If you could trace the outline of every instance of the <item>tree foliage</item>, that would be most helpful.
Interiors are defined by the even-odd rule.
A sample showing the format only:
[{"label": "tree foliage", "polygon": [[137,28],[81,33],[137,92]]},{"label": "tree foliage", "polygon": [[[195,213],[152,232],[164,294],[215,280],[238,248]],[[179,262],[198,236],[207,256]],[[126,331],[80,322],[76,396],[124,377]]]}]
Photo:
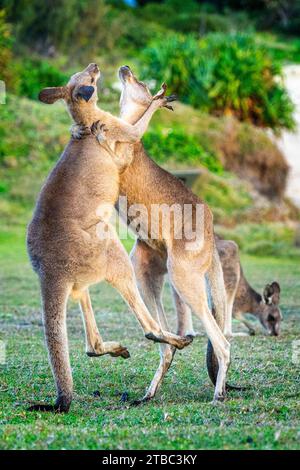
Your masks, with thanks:
[{"label": "tree foliage", "polygon": [[4,10],[0,10],[0,80],[2,80],[9,86],[13,85],[14,81],[14,76],[11,68],[12,52],[12,46],[13,42],[11,34],[11,30],[10,26],[6,21],[6,15]]},{"label": "tree foliage", "polygon": [[274,62],[264,47],[256,42],[254,37],[250,35],[213,33],[200,40],[190,35],[185,36],[173,33],[163,40],[155,40],[144,51],[144,78],[151,77],[160,82],[164,80],[168,83],[172,92],[177,93],[183,101],[209,112],[219,115],[233,115],[242,120],[250,121],[257,125],[276,129],[284,127],[289,129],[293,128],[293,106],[289,97],[280,80],[281,69],[278,63]]}]

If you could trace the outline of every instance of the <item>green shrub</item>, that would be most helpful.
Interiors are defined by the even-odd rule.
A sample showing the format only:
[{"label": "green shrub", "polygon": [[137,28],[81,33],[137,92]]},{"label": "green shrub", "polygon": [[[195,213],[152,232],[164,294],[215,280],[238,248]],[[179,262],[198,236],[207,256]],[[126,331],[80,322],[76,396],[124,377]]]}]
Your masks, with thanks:
[{"label": "green shrub", "polygon": [[195,33],[198,35],[203,35],[209,32],[227,32],[239,30],[248,30],[252,27],[252,23],[248,16],[242,12],[234,12],[230,11],[226,15],[217,13],[215,9],[207,5],[200,4],[194,0],[187,0],[183,2],[180,0],[168,0],[158,3],[147,3],[141,8],[133,10],[137,18],[141,18],[149,24],[155,24],[174,31],[184,33]]},{"label": "green shrub", "polygon": [[148,130],[143,139],[146,149],[149,153],[158,163],[171,165],[174,166],[197,166],[201,165],[207,168],[214,173],[222,174],[223,168],[216,156],[206,151],[200,144],[197,138],[193,135],[187,133],[179,126],[172,126],[172,128],[164,128],[156,125],[155,127]]},{"label": "green shrub", "polygon": [[270,127],[276,130],[282,128],[292,129],[294,125],[293,116],[293,105],[284,87],[277,78],[281,73],[280,66],[270,56],[264,46],[256,42],[254,36],[241,34],[230,34],[212,33],[200,40],[191,35],[185,36],[173,33],[159,40],[155,40],[143,51],[143,58],[145,65],[143,72],[144,78],[150,77],[159,81],[166,80],[172,92],[178,93],[182,100],[196,107],[218,115],[233,115],[242,121],[250,121],[259,126]]},{"label": "green shrub", "polygon": [[14,23],[14,31],[17,38],[16,47],[19,54],[25,45],[44,55],[55,54],[59,51],[67,54],[72,60],[76,57],[84,58],[86,62],[91,61],[96,54],[104,51],[110,51],[117,46],[120,37],[126,28],[126,22],[123,18],[123,12],[113,8],[104,0],[54,0],[50,2],[38,0],[1,0],[7,10],[9,20]]},{"label": "green shrub", "polygon": [[66,84],[70,76],[60,71],[54,66],[46,60],[34,59],[23,59],[21,63],[17,62],[15,65],[15,73],[18,74],[18,80],[17,93],[22,96],[25,96],[32,99],[37,99],[38,95],[43,87],[60,86]]},{"label": "green shrub", "polygon": [[4,10],[0,10],[0,80],[3,80],[5,83],[7,88],[13,88],[15,83],[14,75],[11,67],[12,57],[12,50],[13,40],[11,34],[11,30],[10,26],[6,21],[6,14]]}]

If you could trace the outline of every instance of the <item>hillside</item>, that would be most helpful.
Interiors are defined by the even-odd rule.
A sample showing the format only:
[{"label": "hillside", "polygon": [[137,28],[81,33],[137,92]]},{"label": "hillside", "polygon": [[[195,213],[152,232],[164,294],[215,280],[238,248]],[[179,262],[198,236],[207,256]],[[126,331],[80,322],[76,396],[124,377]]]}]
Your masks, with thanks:
[{"label": "hillside", "polygon": [[[237,176],[222,169],[221,167],[230,168],[231,162],[227,155],[238,157],[246,173],[248,161],[249,168],[258,167],[262,153],[269,158],[271,168],[273,159],[277,159],[277,165],[285,165],[280,154],[276,148],[267,138],[264,132],[225,118],[221,119],[206,115],[188,106],[178,103],[173,113],[163,110],[157,113],[144,140],[148,152],[158,163],[171,170],[175,168],[203,167],[202,176],[195,182],[193,190],[210,204],[215,216],[215,221],[223,226],[222,233],[237,239],[244,248],[238,229],[234,234],[231,228],[242,222],[248,223],[246,231],[250,239],[253,229],[256,234],[255,243],[251,243],[245,250],[255,254],[256,249],[261,250],[261,244],[266,238],[276,242],[270,254],[285,253],[298,254],[297,250],[293,248],[295,224],[289,221],[298,220],[298,213],[291,205],[283,201],[273,201],[260,195],[250,182],[246,182]],[[44,179],[62,151],[69,138],[70,119],[63,104],[59,103],[49,106],[24,98],[9,96],[6,106],[1,106],[0,137],[0,189],[1,193],[0,212],[2,223],[2,237],[18,236],[20,231],[24,234],[38,192]],[[278,182],[277,173],[269,171],[267,184],[274,188]],[[232,140],[227,139],[229,126],[235,126],[236,133],[230,133]],[[104,108],[116,110],[115,104],[106,102]],[[264,229],[254,224],[264,223]],[[167,149],[162,145],[165,141],[167,145]],[[232,145],[232,151],[227,146]]]}]

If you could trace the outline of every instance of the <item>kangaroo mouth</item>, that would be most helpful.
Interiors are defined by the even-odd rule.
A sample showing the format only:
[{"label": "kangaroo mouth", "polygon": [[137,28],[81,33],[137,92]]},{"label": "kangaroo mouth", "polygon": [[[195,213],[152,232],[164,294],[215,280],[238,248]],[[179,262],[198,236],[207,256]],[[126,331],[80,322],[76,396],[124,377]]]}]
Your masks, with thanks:
[{"label": "kangaroo mouth", "polygon": [[90,63],[86,69],[89,73],[93,73],[97,74],[100,73],[100,70],[97,64],[95,63],[91,63],[91,65]]},{"label": "kangaroo mouth", "polygon": [[133,78],[134,78],[133,74],[129,66],[125,65],[119,68],[119,78],[120,78],[122,82],[126,82],[128,79]]},{"label": "kangaroo mouth", "polygon": [[97,64],[95,63],[90,63],[85,70],[90,76],[93,80],[93,81],[97,81],[100,76],[100,70]]}]

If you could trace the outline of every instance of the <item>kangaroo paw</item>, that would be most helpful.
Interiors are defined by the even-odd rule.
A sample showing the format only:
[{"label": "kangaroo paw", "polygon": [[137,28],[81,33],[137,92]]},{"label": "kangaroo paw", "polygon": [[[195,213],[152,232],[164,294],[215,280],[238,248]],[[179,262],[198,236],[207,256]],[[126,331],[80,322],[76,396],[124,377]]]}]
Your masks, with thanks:
[{"label": "kangaroo paw", "polygon": [[193,341],[193,337],[190,335],[184,336],[178,336],[170,333],[166,334],[155,335],[153,332],[152,332],[145,334],[146,338],[155,342],[166,343],[176,347],[178,349],[182,349],[187,346]]},{"label": "kangaroo paw", "polygon": [[119,350],[114,351],[109,353],[112,357],[121,357],[125,359],[130,358],[130,354],[127,348],[125,347],[120,347]]}]

